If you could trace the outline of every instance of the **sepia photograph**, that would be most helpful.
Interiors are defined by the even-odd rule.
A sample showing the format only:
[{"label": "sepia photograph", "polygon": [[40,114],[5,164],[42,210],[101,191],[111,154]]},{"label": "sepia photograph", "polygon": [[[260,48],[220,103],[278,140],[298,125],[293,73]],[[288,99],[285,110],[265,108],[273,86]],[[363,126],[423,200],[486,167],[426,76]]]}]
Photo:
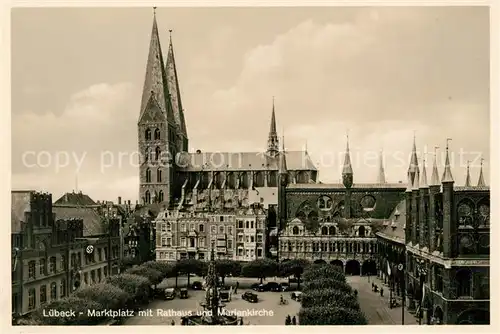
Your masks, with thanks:
[{"label": "sepia photograph", "polygon": [[490,7],[482,6],[171,7],[161,3],[153,7],[16,7],[10,9],[11,67],[11,262],[12,326],[132,326],[353,325],[490,325],[490,190],[492,158],[490,147]]}]

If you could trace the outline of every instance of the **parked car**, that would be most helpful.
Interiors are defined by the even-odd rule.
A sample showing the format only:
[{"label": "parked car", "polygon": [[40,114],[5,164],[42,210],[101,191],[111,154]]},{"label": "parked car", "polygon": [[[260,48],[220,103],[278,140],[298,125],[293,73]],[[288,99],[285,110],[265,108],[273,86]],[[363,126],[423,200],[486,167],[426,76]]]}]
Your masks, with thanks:
[{"label": "parked car", "polygon": [[185,288],[181,288],[180,293],[180,299],[187,299],[188,297],[188,290]]},{"label": "parked car", "polygon": [[282,283],[280,284],[281,288],[281,291],[286,292],[284,291],[289,291],[290,289],[290,287],[288,283]]},{"label": "parked car", "polygon": [[191,288],[194,290],[201,290],[203,289],[203,285],[202,282],[198,281],[196,281],[192,283]]},{"label": "parked car", "polygon": [[220,300],[223,302],[227,302],[231,301],[231,293],[228,291],[220,291],[219,294]]},{"label": "parked car", "polygon": [[176,295],[176,292],[174,288],[166,288],[164,291],[164,296],[165,300],[170,300],[175,299]]},{"label": "parked car", "polygon": [[253,293],[254,292],[247,291],[242,295],[242,299],[252,303],[256,303],[258,302],[258,298],[257,294]]},{"label": "parked car", "polygon": [[277,292],[282,291],[279,283],[275,282],[269,282],[263,286],[263,291],[270,291]]},{"label": "parked car", "polygon": [[299,301],[301,300],[302,292],[298,291],[296,291],[291,293],[291,299],[294,300]]},{"label": "parked car", "polygon": [[264,291],[264,286],[263,284],[255,283],[251,285],[251,289],[255,291],[260,291],[260,292]]}]

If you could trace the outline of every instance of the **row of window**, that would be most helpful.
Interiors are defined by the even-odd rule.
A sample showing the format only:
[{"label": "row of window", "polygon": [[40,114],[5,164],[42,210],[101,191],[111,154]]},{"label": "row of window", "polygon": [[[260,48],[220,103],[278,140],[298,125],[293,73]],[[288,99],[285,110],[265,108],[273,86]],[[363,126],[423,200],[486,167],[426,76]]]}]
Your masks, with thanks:
[{"label": "row of window", "polygon": [[[150,168],[146,169],[146,183],[151,183],[152,181],[152,173]],[[156,172],[156,182],[158,183],[162,182],[162,171],[159,167]]]},{"label": "row of window", "polygon": [[263,255],[263,251],[260,247],[256,250],[252,248],[253,249],[248,249],[238,248],[237,254],[239,257],[254,258],[255,256],[255,254],[257,254],[257,258],[261,258]]},{"label": "row of window", "polygon": [[144,202],[147,204],[151,204],[154,202],[160,202],[164,201],[164,194],[162,190],[160,190],[156,195],[155,193],[156,198],[154,198],[154,201],[150,191],[148,190],[147,190],[144,195]]},{"label": "row of window", "polygon": [[337,252],[360,253],[375,253],[378,246],[374,243],[341,242],[293,242],[289,241],[281,243],[281,248],[283,251],[294,252],[328,252],[333,253]]},{"label": "row of window", "polygon": [[[37,296],[37,292],[35,287],[28,290],[28,310],[32,310],[36,308],[37,297],[38,297],[40,305],[47,303],[47,285],[41,285],[39,289],[39,295]],[[59,284],[59,297],[58,294],[58,285],[55,281],[50,284],[50,301],[55,300],[66,296],[66,280],[62,279]],[[17,305],[13,305],[13,311],[16,306]]]},{"label": "row of window", "polygon": [[[67,265],[66,258],[63,254],[61,257],[60,268],[58,268],[57,264],[57,260],[55,256],[49,257],[49,261],[48,272],[47,269],[47,263],[46,259],[41,259],[38,261],[39,265],[39,275],[44,276],[48,274],[55,274],[59,269],[63,271],[67,269],[66,267]],[[36,278],[37,274],[36,265],[37,261],[33,260],[28,262],[28,277],[32,279]]]},{"label": "row of window", "polygon": [[[189,247],[193,248],[198,247],[203,248],[207,246],[206,239],[205,237],[201,237],[197,238],[193,237],[181,237],[179,247]],[[172,238],[168,237],[162,237],[161,242],[161,247],[172,247],[173,245]],[[233,240],[229,239],[227,240],[219,240],[220,242],[224,242],[224,245],[217,245],[222,247],[226,247],[229,249],[233,249]],[[254,238],[252,235],[252,241]],[[260,239],[262,240],[262,235]],[[249,242],[251,241],[246,241]]]},{"label": "row of window", "polygon": [[150,141],[148,140],[152,140],[154,134],[154,140],[160,140],[161,138],[161,133],[159,129],[157,128],[156,128],[153,133],[150,129],[146,129],[144,135],[145,140]]},{"label": "row of window", "polygon": [[260,221],[254,222],[253,220],[249,221],[238,220],[238,228],[255,229],[253,228],[261,229],[263,228],[263,224],[262,221]]},{"label": "row of window", "polygon": [[108,268],[109,267],[105,266],[101,269],[102,268],[98,268],[90,271],[90,275],[89,277],[89,272],[85,272],[84,275],[84,282],[86,285],[90,285],[96,283],[103,282],[104,278],[108,276]]},{"label": "row of window", "polygon": [[[233,226],[218,225],[211,225],[211,234],[224,234],[233,235]],[[172,232],[172,226],[171,222],[161,223],[161,232]],[[188,224],[182,223],[178,225],[180,225],[180,232],[187,232]],[[205,232],[205,224],[198,224],[197,228],[198,227],[197,231],[202,233]],[[196,223],[189,223],[189,231],[196,231]],[[261,222],[258,226],[262,226]],[[253,227],[253,221],[252,223],[252,229]]]}]

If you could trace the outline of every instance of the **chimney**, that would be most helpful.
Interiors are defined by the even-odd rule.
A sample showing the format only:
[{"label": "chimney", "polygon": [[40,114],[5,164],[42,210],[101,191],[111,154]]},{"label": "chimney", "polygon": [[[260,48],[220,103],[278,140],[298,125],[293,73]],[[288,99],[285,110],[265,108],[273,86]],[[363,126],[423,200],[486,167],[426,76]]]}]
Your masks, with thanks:
[{"label": "chimney", "polygon": [[121,205],[121,198],[119,195],[118,200],[118,205]]}]

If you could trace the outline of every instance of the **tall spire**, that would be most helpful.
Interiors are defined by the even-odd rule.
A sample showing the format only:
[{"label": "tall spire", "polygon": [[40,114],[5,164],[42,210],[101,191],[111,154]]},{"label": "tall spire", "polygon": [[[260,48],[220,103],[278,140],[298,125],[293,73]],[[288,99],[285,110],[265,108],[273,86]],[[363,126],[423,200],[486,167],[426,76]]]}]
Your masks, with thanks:
[{"label": "tall spire", "polygon": [[411,177],[410,173],[406,174],[408,175],[407,185],[406,192],[411,192],[413,188],[413,181]]},{"label": "tall spire", "polygon": [[436,146],[434,148],[434,158],[432,174],[431,179],[431,185],[436,186],[436,185],[440,185],[438,170],[437,163],[437,149],[440,147]]},{"label": "tall spire", "polygon": [[169,98],[168,89],[166,84],[167,80],[166,73],[163,64],[163,59],[159,36],[156,18],[156,7],[154,7],[153,23],[152,28],[148,57],[147,61],[145,79],[143,89],[140,113],[140,119],[150,104],[150,103],[154,103],[166,117],[170,120],[173,115]]},{"label": "tall spire", "polygon": [[283,134],[282,141],[282,150],[279,157],[279,174],[283,175],[287,175],[288,174],[286,161],[285,143],[284,135]]},{"label": "tall spire", "polygon": [[179,81],[176,66],[173,47],[172,38],[172,31],[170,28],[169,33],[169,46],[165,68],[166,73],[167,77],[167,86],[170,93],[170,97],[172,104],[173,113],[176,124],[179,130],[181,136],[187,139],[187,130],[185,122],[184,111],[181,98]]},{"label": "tall spire", "polygon": [[420,183],[420,188],[428,188],[427,176],[426,167],[426,161],[425,156],[422,161],[422,171]]},{"label": "tall spire", "polygon": [[470,171],[470,162],[468,159],[467,163],[467,167],[466,176],[465,185],[466,187],[470,187],[472,186],[471,182]]},{"label": "tall spire", "polygon": [[418,164],[418,160],[416,148],[416,136],[414,132],[413,148],[412,149],[409,168],[408,167],[408,172],[412,180],[413,187],[416,184],[418,184],[418,179],[420,172]]},{"label": "tall spire", "polygon": [[483,163],[484,159],[482,157],[481,160],[480,172],[477,186],[480,187],[485,187],[486,185],[483,174]]},{"label": "tall spire", "polygon": [[379,171],[378,176],[377,183],[381,184],[385,184],[386,182],[384,169],[383,162],[383,151],[381,150],[380,149],[379,167]]},{"label": "tall spire", "polygon": [[345,156],[342,172],[342,177],[343,183],[346,188],[351,188],[353,184],[353,173],[351,161],[350,157],[349,142],[349,133],[347,132],[346,138],[347,140]]},{"label": "tall spire", "polygon": [[454,182],[453,177],[451,171],[450,161],[449,156],[449,141],[451,141],[451,138],[447,138],[446,151],[445,167],[442,179],[442,182]]},{"label": "tall spire", "polygon": [[279,148],[278,137],[276,129],[275,105],[274,101],[274,97],[273,95],[272,106],[272,111],[270,127],[268,138],[267,149],[267,154],[273,157],[275,157],[279,152]]}]

